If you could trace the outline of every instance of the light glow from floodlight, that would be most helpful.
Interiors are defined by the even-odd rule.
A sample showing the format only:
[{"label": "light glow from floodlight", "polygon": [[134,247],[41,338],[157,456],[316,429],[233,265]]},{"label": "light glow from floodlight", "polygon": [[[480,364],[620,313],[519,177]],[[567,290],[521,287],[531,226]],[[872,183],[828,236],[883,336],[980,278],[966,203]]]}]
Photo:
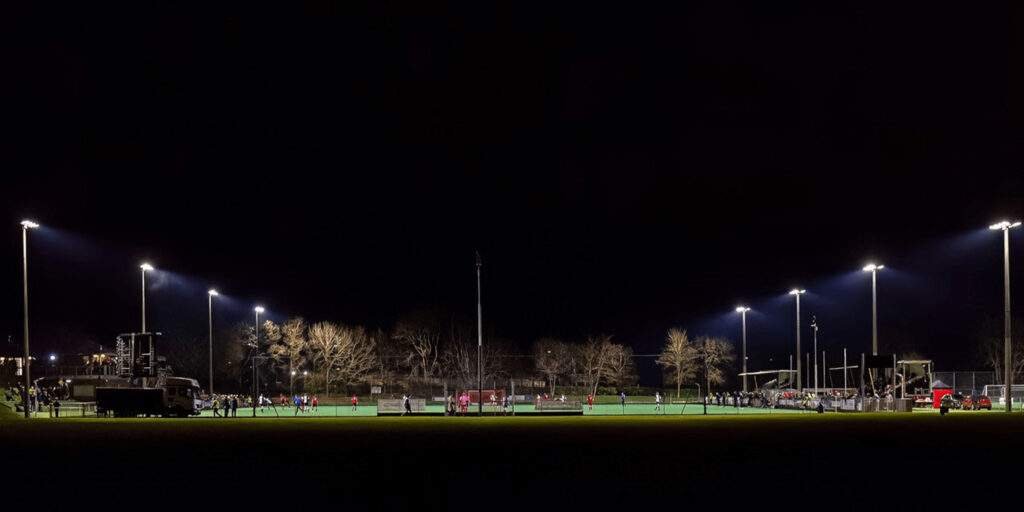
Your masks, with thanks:
[{"label": "light glow from floodlight", "polygon": [[751,310],[751,308],[743,306],[739,306],[734,310],[738,313],[744,313]]},{"label": "light glow from floodlight", "polygon": [[26,229],[34,229],[39,227],[39,224],[33,221],[27,219],[20,222],[20,224]]},{"label": "light glow from floodlight", "polygon": [[49,355],[49,359],[52,363],[52,361],[56,361],[57,358],[55,354],[51,354]]},{"label": "light glow from floodlight", "polygon": [[994,230],[1003,230],[1017,227],[1021,225],[1021,221],[1012,222],[1004,220],[989,226],[989,229]]},{"label": "light glow from floodlight", "polygon": [[873,263],[868,264],[862,268],[862,271],[867,272],[871,272],[884,269],[886,267],[883,265],[877,265]]},{"label": "light glow from floodlight", "polygon": [[262,313],[266,310],[261,306],[256,306],[253,310],[257,313]]},{"label": "light glow from floodlight", "polygon": [[216,289],[210,289],[207,293],[211,296],[218,296],[219,294]]},{"label": "light glow from floodlight", "polygon": [[806,293],[806,290],[802,289],[798,289],[794,288],[788,293],[791,295],[798,295]]},{"label": "light glow from floodlight", "polygon": [[140,265],[140,268],[144,271],[150,271],[154,270],[154,267],[150,264],[147,262],[145,262]]}]

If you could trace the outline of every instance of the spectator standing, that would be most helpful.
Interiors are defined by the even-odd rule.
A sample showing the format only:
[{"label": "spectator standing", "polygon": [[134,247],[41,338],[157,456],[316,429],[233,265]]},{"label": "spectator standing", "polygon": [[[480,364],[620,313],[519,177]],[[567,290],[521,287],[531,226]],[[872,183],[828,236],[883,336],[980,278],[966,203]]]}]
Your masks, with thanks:
[{"label": "spectator standing", "polygon": [[237,396],[232,396],[231,403],[231,413],[232,417],[237,417],[238,400]]}]

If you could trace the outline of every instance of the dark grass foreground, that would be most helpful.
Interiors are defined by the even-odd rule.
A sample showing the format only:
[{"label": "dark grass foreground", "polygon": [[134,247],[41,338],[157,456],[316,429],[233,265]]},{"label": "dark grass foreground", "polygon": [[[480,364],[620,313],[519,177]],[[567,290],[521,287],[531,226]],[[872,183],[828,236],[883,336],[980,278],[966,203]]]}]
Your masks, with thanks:
[{"label": "dark grass foreground", "polygon": [[1024,416],[1018,414],[886,415],[840,415],[828,414],[743,417],[383,418],[232,419],[25,420],[0,418],[0,443],[6,482],[16,482],[15,471],[22,468],[48,483],[34,492],[37,504],[45,503],[48,488],[69,505],[105,509],[110,496],[126,496],[130,503],[193,506],[216,504],[240,505],[347,506],[382,509],[450,510],[455,508],[545,510],[561,505],[593,505],[600,509],[660,503],[687,508],[701,504],[795,506],[802,509],[829,503],[831,508],[847,509],[859,504],[901,503],[900,508],[920,509],[952,490],[936,482],[985,481],[986,495],[1001,481],[1018,479],[1004,470],[1020,471],[1024,444]]}]

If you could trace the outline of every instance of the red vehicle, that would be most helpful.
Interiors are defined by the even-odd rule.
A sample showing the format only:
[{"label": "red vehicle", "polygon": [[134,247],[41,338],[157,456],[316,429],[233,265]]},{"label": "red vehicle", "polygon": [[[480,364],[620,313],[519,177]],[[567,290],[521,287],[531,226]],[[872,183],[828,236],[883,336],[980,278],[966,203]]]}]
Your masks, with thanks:
[{"label": "red vehicle", "polygon": [[963,399],[960,407],[965,410],[979,410],[983,409],[992,410],[992,403],[988,396],[984,395],[976,396],[969,396]]}]

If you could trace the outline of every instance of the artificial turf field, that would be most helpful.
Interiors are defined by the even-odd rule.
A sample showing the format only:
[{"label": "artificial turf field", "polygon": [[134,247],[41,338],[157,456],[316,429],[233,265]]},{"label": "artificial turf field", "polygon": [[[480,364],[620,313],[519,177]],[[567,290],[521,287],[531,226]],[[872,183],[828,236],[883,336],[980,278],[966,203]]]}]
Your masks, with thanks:
[{"label": "artificial turf field", "polygon": [[904,498],[899,508],[932,508],[939,494],[945,503],[959,495],[942,486],[984,478],[987,495],[1003,478],[1018,484],[1024,445],[1024,414],[954,413],[942,418],[935,414],[804,414],[689,416],[493,417],[476,418],[400,417],[305,418],[293,421],[261,419],[16,419],[8,413],[0,421],[0,445],[6,482],[17,482],[13,470],[22,468],[49,481],[62,500],[72,496],[118,496],[140,504],[157,492],[156,502],[193,507],[209,503],[276,505],[428,510],[475,509],[547,510],[562,505],[606,509],[666,503],[687,507],[712,502],[728,508],[745,504],[809,508],[831,502],[831,508],[851,509],[886,498]]}]

